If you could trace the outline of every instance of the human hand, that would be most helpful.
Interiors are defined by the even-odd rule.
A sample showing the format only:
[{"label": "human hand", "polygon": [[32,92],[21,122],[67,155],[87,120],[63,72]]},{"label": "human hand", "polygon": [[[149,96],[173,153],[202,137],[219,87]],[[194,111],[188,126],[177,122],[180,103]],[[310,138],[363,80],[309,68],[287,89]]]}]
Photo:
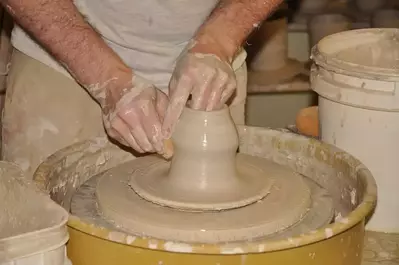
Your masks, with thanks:
[{"label": "human hand", "polygon": [[197,110],[211,111],[222,108],[235,91],[236,87],[236,81],[235,74],[229,62],[214,54],[208,54],[195,52],[188,52],[179,60],[177,64],[169,85],[169,105],[166,112],[162,129],[165,138],[169,138],[191,94],[191,99],[188,104],[190,108]]},{"label": "human hand", "polygon": [[111,137],[141,153],[150,152],[156,152],[166,157],[170,156],[164,148],[161,126],[168,103],[168,97],[147,80],[138,76],[133,76],[132,80],[125,85],[117,87],[113,86],[106,88],[103,94],[102,104],[104,125],[107,132]]}]

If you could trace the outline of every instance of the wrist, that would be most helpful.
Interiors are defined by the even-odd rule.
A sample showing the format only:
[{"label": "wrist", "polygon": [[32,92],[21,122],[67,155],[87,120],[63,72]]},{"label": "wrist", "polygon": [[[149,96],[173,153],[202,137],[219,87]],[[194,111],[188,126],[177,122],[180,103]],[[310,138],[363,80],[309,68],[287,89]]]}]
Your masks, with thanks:
[{"label": "wrist", "polygon": [[218,36],[218,34],[208,27],[205,32],[201,32],[195,37],[194,42],[192,46],[189,50],[190,52],[197,53],[212,54],[217,56],[223,61],[230,63],[232,62],[236,54],[240,47],[240,45],[229,39],[222,36]]},{"label": "wrist", "polygon": [[236,55],[247,38],[250,34],[270,13],[274,11],[283,0],[242,0],[238,1],[230,0],[224,0],[213,12],[204,25],[200,29],[194,39],[199,47],[208,45],[210,42],[215,48],[213,48],[231,61]]},{"label": "wrist", "polygon": [[112,107],[110,104],[112,102],[118,102],[123,96],[127,91],[132,89],[132,85],[133,73],[131,69],[127,67],[122,66],[113,68],[105,74],[101,80],[93,84],[86,86],[85,87],[94,99],[98,102],[105,112]]}]

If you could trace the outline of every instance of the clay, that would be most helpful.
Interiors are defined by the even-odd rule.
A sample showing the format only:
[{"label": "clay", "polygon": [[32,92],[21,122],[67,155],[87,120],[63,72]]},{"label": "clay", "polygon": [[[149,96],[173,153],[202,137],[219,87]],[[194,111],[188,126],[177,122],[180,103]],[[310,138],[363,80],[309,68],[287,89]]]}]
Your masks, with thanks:
[{"label": "clay", "polygon": [[238,241],[271,235],[288,228],[301,221],[312,206],[311,191],[301,176],[288,169],[261,158],[236,153],[238,142],[237,131],[232,121],[227,108],[210,112],[197,111],[186,108],[177,124],[173,137],[175,155],[170,163],[157,156],[149,156],[140,158],[104,172],[99,178],[96,189],[96,193],[99,209],[105,218],[131,233],[169,240],[200,242]]},{"label": "clay", "polygon": [[382,7],[387,3],[387,0],[355,0],[356,5],[359,10],[365,13],[369,13],[381,8]]},{"label": "clay", "polygon": [[399,10],[395,9],[386,9],[382,10],[378,10],[373,14],[371,23],[373,27],[378,28],[399,28]]},{"label": "clay", "polygon": [[[310,188],[312,201],[308,211],[302,217],[302,219],[286,229],[282,229],[275,233],[261,237],[262,234],[254,236],[248,240],[254,241],[259,239],[271,241],[279,239],[285,239],[289,238],[312,231],[329,224],[333,220],[334,214],[333,200],[328,191],[317,184],[312,180],[305,177],[304,180],[305,184]],[[70,208],[71,214],[78,217],[85,222],[89,223],[93,226],[100,227],[112,230],[122,230],[132,235],[142,235],[143,232],[132,231],[121,226],[120,224],[109,218],[104,218],[104,213],[100,212],[96,192],[99,180],[103,178],[101,174],[99,175],[95,175],[79,187],[72,197]],[[173,238],[168,238],[168,240],[173,240]],[[213,238],[213,242],[218,241]],[[220,238],[220,242],[225,238]],[[219,218],[216,215],[215,220]],[[189,238],[184,241],[189,240],[191,239]]]},{"label": "clay", "polygon": [[[305,217],[312,203],[310,190],[301,176],[285,168],[264,159],[253,157],[253,165],[267,173],[267,178],[271,178],[274,183],[270,190],[270,194],[262,200],[244,207],[221,211],[183,211],[169,207],[164,207],[146,200],[137,195],[127,184],[135,170],[146,169],[151,164],[157,161],[156,157],[150,156],[132,161],[111,169],[100,175],[96,188],[96,196],[99,210],[105,219],[131,234],[175,241],[210,243],[249,240],[273,235],[298,223]],[[270,172],[278,172],[278,175],[271,175]]]},{"label": "clay", "polygon": [[399,30],[395,34],[385,33],[381,33],[376,41],[363,43],[357,45],[353,45],[352,43],[348,42],[348,48],[343,49],[334,55],[335,58],[353,64],[370,67],[390,69],[399,69],[399,64],[398,62],[399,58]]},{"label": "clay", "polygon": [[0,240],[6,238],[15,236],[26,233],[43,229],[50,225],[56,224],[59,220],[56,220],[51,216],[52,212],[48,210],[43,211],[44,196],[35,194],[36,190],[32,184],[24,181],[24,175],[18,167],[12,164],[8,164],[4,162],[0,162],[0,175],[1,179],[0,184],[0,208],[2,211],[0,214]]},{"label": "clay", "polygon": [[[191,257],[191,263],[212,263],[241,264],[244,259],[247,263],[254,258],[261,259],[260,263],[270,262],[276,255],[280,255],[278,264],[283,264],[292,252],[302,251],[305,262],[297,261],[297,264],[305,263],[311,259],[317,263],[321,246],[325,250],[322,254],[326,261],[331,260],[331,251],[344,262],[348,257],[361,255],[361,244],[363,237],[362,217],[369,213],[369,208],[375,200],[375,186],[370,174],[365,167],[347,153],[316,140],[303,137],[281,130],[244,126],[238,126],[240,138],[240,153],[256,156],[269,161],[273,161],[293,171],[299,172],[322,187],[333,200],[336,216],[335,223],[324,226],[308,226],[303,232],[282,230],[278,235],[282,238],[274,241],[274,236],[239,242],[221,242],[217,244],[195,244],[180,242],[159,240],[155,238],[136,235],[100,214],[98,210],[95,192],[97,184],[92,182],[99,180],[103,175],[98,175],[107,168],[119,167],[126,158],[125,153],[108,143],[100,148],[92,148],[98,145],[94,139],[62,150],[45,162],[38,171],[36,178],[56,201],[72,212],[70,226],[74,230],[82,231],[81,236],[74,236],[69,243],[70,255],[74,257],[73,261],[90,258],[96,263],[93,256],[79,250],[94,241],[105,245],[99,245],[105,258],[104,264],[112,263],[116,256],[107,249],[117,248],[131,253],[130,260],[150,259],[155,264],[162,262],[175,263],[181,262],[187,264],[187,259]],[[302,220],[291,227],[301,226],[311,216],[312,207]],[[319,202],[320,197],[312,193],[312,201]],[[341,258],[346,249],[354,249],[354,252],[347,252],[348,256]],[[352,198],[353,190],[357,195],[354,205]],[[86,202],[77,201],[78,197]],[[135,160],[132,155],[129,160]],[[339,246],[338,250],[333,246]],[[119,179],[114,181],[125,181]],[[90,216],[92,209],[94,213]]]},{"label": "clay", "polygon": [[[36,254],[40,254],[41,261],[45,255],[45,252],[59,248],[62,255],[66,252],[63,245],[68,241],[68,233],[65,225],[68,219],[68,213],[54,202],[49,199],[48,196],[39,191],[32,182],[27,181],[21,169],[14,164],[0,161],[0,263],[3,264],[12,261],[19,264],[18,260]],[[32,264],[31,260],[27,259],[25,264]]]},{"label": "clay", "polygon": [[325,10],[328,5],[330,1],[328,0],[302,0],[300,4],[300,11],[301,13],[310,14],[316,14],[321,12]]},{"label": "clay", "polygon": [[256,33],[248,42],[252,44],[248,48],[250,70],[248,73],[248,84],[264,85],[277,84],[290,80],[304,70],[303,64],[295,60],[288,57],[288,25],[285,17],[269,21],[265,21],[256,32]]},{"label": "clay", "polygon": [[[136,161],[138,169],[133,172],[129,184],[137,194],[146,199],[159,204],[182,209],[213,210],[218,210],[241,207],[260,200],[269,193],[272,182],[264,171],[252,167],[250,158],[243,156],[236,160],[236,153],[238,146],[238,138],[237,131],[231,118],[228,107],[219,110],[210,112],[193,110],[189,108],[185,109],[175,129],[172,139],[174,143],[174,155],[171,163],[167,162],[160,158],[154,158],[154,164],[146,168],[139,167],[140,160]],[[271,171],[274,175],[280,173]]]},{"label": "clay", "polygon": [[255,49],[256,46],[256,54],[252,58],[250,64],[250,69],[256,71],[267,71],[279,69],[285,66],[288,48],[287,44],[288,40],[287,29],[287,22],[285,18],[278,19],[264,22],[256,33],[257,34],[251,41]]},{"label": "clay", "polygon": [[348,18],[342,14],[334,13],[329,14],[320,14],[315,16],[310,19],[308,24],[309,36],[309,40],[310,48],[317,44],[320,40],[329,35],[340,32],[345,31],[350,29],[351,24]]}]

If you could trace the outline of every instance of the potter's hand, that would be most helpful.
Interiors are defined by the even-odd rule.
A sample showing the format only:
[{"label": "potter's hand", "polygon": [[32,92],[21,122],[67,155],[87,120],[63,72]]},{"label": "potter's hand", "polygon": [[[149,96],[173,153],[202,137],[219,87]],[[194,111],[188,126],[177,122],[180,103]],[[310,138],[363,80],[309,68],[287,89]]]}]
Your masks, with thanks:
[{"label": "potter's hand", "polygon": [[109,135],[123,144],[131,147],[140,153],[149,152],[156,152],[164,155],[164,149],[163,140],[161,132],[161,126],[166,109],[168,105],[168,98],[163,92],[159,90],[148,81],[138,76],[133,76],[132,81],[127,85],[119,89],[114,88],[105,91],[105,95],[103,107],[103,118],[105,127]]},{"label": "potter's hand", "polygon": [[177,64],[169,84],[169,98],[170,102],[166,113],[163,125],[163,133],[166,138],[170,137],[175,125],[185,106],[190,95],[191,99],[188,106],[193,109],[209,111],[222,108],[226,102],[232,95],[236,88],[236,81],[235,74],[229,62],[213,54],[188,52],[181,57]]}]

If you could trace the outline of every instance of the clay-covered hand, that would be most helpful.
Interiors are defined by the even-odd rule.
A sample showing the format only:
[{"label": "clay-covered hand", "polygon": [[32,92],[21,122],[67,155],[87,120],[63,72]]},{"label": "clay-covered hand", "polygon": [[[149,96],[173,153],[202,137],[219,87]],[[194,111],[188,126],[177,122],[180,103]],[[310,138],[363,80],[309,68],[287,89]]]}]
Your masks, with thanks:
[{"label": "clay-covered hand", "polygon": [[108,134],[113,138],[125,145],[129,146],[141,153],[148,152],[155,152],[164,155],[164,148],[163,139],[161,131],[164,114],[168,105],[168,96],[158,89],[147,80],[138,76],[133,76],[132,81],[127,85],[121,88],[106,89],[102,104],[104,125]]},{"label": "clay-covered hand", "polygon": [[186,52],[178,61],[170,81],[169,88],[169,98],[170,102],[166,112],[165,119],[163,125],[163,133],[167,139],[173,131],[174,127],[182,112],[191,94],[191,99],[188,105],[191,109],[210,111],[222,108],[235,91],[236,87],[236,77],[230,63],[213,54]]}]

